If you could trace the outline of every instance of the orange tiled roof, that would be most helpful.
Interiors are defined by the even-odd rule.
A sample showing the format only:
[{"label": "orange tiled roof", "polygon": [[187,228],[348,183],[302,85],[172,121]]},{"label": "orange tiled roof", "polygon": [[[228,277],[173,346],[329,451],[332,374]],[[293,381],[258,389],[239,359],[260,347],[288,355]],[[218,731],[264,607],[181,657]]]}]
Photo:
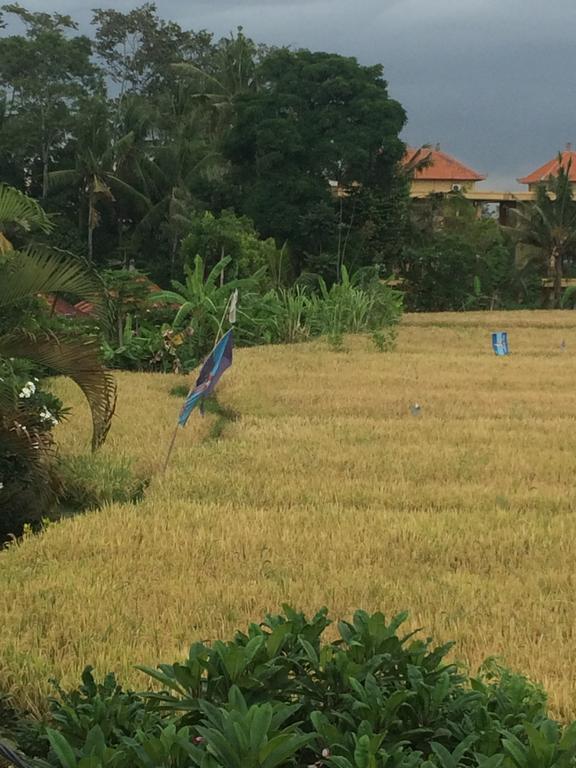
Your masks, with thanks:
[{"label": "orange tiled roof", "polygon": [[570,181],[576,182],[576,152],[570,149],[566,149],[553,159],[543,165],[525,177],[517,179],[519,182],[525,184],[534,184],[545,181],[551,177],[557,176],[560,167],[567,168],[570,161],[569,177]]},{"label": "orange tiled roof", "polygon": [[44,294],[40,296],[46,303],[50,309],[50,312],[61,316],[72,317],[82,317],[87,315],[87,312],[77,304],[73,305],[61,298],[52,294]]},{"label": "orange tiled roof", "polygon": [[453,181],[480,181],[485,179],[485,176],[479,174],[446,153],[436,149],[425,148],[419,149],[408,147],[402,163],[407,165],[415,160],[418,162],[426,159],[431,161],[429,165],[416,171],[413,177],[418,180]]},{"label": "orange tiled roof", "polygon": [[80,314],[87,315],[92,315],[95,313],[95,309],[93,303],[85,300],[83,300],[76,303],[74,307]]}]

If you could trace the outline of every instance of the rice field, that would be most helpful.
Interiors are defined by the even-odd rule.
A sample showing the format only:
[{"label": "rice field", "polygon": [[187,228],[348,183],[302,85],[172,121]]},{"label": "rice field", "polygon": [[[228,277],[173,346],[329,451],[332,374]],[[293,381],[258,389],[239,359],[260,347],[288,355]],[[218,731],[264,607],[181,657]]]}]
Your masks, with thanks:
[{"label": "rice field", "polygon": [[[128,459],[153,478],[145,499],[138,505],[114,505],[53,525],[0,554],[0,690],[13,692],[21,703],[40,708],[54,675],[66,685],[75,684],[85,664],[93,664],[98,672],[116,671],[122,681],[138,688],[145,681],[132,665],[169,662],[186,654],[191,641],[226,636],[286,602],[310,612],[326,604],[335,618],[360,607],[392,613],[408,608],[411,622],[439,640],[456,640],[455,657],[473,669],[491,655],[543,684],[549,692],[553,711],[562,718],[576,717],[576,418],[576,312],[521,312],[406,316],[394,352],[378,352],[368,337],[348,338],[341,353],[321,341],[305,345],[237,350],[233,367],[221,382],[218,399],[238,413],[217,440],[210,437],[211,418],[194,415],[179,436],[168,472],[160,469],[181,403],[168,392],[183,377],[120,373],[118,415],[103,453]],[[88,446],[88,414],[72,384],[58,384],[75,417],[59,430],[64,452],[83,452]],[[508,329],[512,355],[499,359],[491,352],[490,331]],[[420,416],[409,410],[417,401]]]}]

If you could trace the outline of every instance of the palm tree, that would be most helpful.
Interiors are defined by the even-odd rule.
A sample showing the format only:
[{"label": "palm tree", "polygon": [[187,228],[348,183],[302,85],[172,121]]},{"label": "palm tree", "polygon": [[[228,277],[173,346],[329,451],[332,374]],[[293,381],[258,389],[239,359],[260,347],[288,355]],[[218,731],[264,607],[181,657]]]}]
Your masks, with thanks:
[{"label": "palm tree", "polygon": [[181,74],[183,78],[192,88],[191,95],[206,107],[209,118],[212,138],[218,138],[230,127],[234,114],[234,100],[238,95],[254,90],[258,87],[257,76],[258,55],[260,51],[254,42],[245,36],[241,26],[236,33],[219,41],[211,71],[204,70],[189,62],[172,65],[175,71]]},{"label": "palm tree", "polygon": [[[109,372],[105,370],[100,361],[100,345],[97,338],[81,336],[60,336],[48,330],[30,331],[16,325],[14,311],[20,303],[42,294],[66,292],[75,294],[90,301],[103,320],[108,315],[104,289],[95,274],[81,261],[69,255],[30,244],[16,251],[8,235],[12,231],[30,232],[35,226],[45,233],[50,231],[51,223],[39,205],[16,190],[5,186],[0,186],[0,248],[2,275],[0,282],[0,316],[4,315],[0,343],[0,357],[8,361],[12,358],[25,359],[46,366],[57,374],[71,377],[82,390],[91,409],[93,426],[92,446],[94,450],[105,441],[115,406],[115,383]],[[13,424],[18,421],[19,402],[9,379],[0,382],[0,431],[17,434]]]},{"label": "palm tree", "polygon": [[163,230],[169,240],[170,263],[170,276],[174,277],[177,253],[182,237],[186,233],[187,215],[192,211],[203,207],[195,192],[202,179],[215,179],[223,173],[224,165],[222,156],[216,147],[206,140],[203,116],[197,104],[191,104],[187,97],[186,89],[181,88],[173,102],[170,122],[159,141],[149,147],[150,156],[143,165],[151,195],[156,201],[137,225],[136,238],[148,237],[151,232]]},{"label": "palm tree", "polygon": [[560,306],[562,291],[563,264],[573,253],[576,248],[576,204],[574,200],[570,178],[571,160],[565,168],[559,156],[559,170],[557,176],[538,186],[535,201],[516,210],[517,228],[510,231],[523,243],[538,248],[545,257],[549,274],[553,281],[553,296],[554,306]]},{"label": "palm tree", "polygon": [[124,196],[145,212],[150,206],[150,202],[146,196],[122,178],[122,173],[125,167],[133,164],[134,147],[136,140],[135,134],[131,131],[115,141],[111,140],[109,120],[104,110],[96,109],[95,113],[88,116],[89,124],[79,133],[74,168],[53,171],[49,175],[50,187],[68,187],[78,189],[87,209],[86,225],[87,231],[88,259],[92,263],[94,251],[94,233],[101,220],[101,203],[114,203],[116,199],[114,194]]}]

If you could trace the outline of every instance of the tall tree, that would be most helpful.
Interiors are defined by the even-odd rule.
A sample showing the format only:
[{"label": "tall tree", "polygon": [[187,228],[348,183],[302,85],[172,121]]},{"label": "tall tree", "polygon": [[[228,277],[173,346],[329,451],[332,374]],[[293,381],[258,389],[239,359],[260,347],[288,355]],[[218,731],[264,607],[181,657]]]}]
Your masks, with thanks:
[{"label": "tall tree", "polygon": [[[184,85],[177,90],[170,109],[159,122],[157,139],[149,143],[146,162],[146,171],[154,204],[138,225],[136,231],[136,240],[146,251],[146,242],[152,238],[156,250],[161,237],[161,248],[169,253],[169,265],[167,270],[158,269],[159,264],[154,265],[156,277],[175,277],[177,255],[185,229],[182,225],[191,213],[206,208],[205,194],[212,180],[221,178],[223,171],[223,159],[216,144],[210,141],[206,133],[204,115],[197,102],[190,99],[188,88]],[[154,255],[157,261],[157,250]]]},{"label": "tall tree", "polygon": [[96,27],[95,40],[95,49],[105,68],[107,75],[115,85],[120,101],[126,92],[157,96],[172,90],[175,80],[173,65],[179,62],[190,61],[203,68],[213,54],[212,35],[205,31],[194,32],[182,29],[176,22],[160,20],[155,3],[148,2],[126,13],[112,9],[94,9],[92,23]]},{"label": "tall tree", "polygon": [[265,57],[257,72],[260,87],[257,91],[241,94],[235,100],[237,116],[226,145],[227,155],[232,163],[238,208],[253,219],[262,235],[290,241],[303,262],[324,252],[337,253],[341,220],[338,214],[339,202],[335,202],[330,190],[330,182],[340,187],[385,185],[392,176],[404,150],[398,135],[405,122],[405,113],[401,106],[389,97],[381,66],[364,67],[354,59],[326,53],[282,50],[273,51]]},{"label": "tall tree", "polygon": [[174,65],[174,71],[182,77],[182,81],[188,84],[190,96],[199,102],[204,108],[208,119],[207,126],[211,140],[219,140],[228,132],[232,125],[235,113],[235,100],[239,95],[255,91],[258,84],[258,62],[270,51],[265,45],[258,45],[244,34],[242,27],[238,27],[237,32],[221,39],[213,48],[212,55],[199,62],[189,60]]},{"label": "tall tree", "polygon": [[85,36],[72,34],[78,27],[70,16],[29,11],[18,4],[3,5],[4,12],[17,18],[24,27],[25,35],[10,35],[0,39],[0,89],[3,94],[4,109],[3,120],[8,133],[17,142],[14,146],[33,183],[35,166],[41,167],[41,197],[46,198],[48,191],[48,174],[54,159],[54,154],[65,141],[72,114],[77,110],[80,98],[87,93],[93,93],[101,87],[101,77],[91,61],[91,41]]},{"label": "tall tree", "polygon": [[102,219],[102,209],[114,205],[118,196],[131,201],[144,214],[150,205],[148,197],[123,178],[124,172],[129,167],[134,174],[135,159],[132,152],[136,140],[132,131],[114,141],[112,137],[107,103],[95,100],[86,110],[75,137],[74,167],[52,171],[49,176],[50,184],[54,187],[67,187],[77,190],[80,206],[80,213],[85,207],[85,225],[87,234],[88,258],[91,263],[94,257],[94,233]]}]

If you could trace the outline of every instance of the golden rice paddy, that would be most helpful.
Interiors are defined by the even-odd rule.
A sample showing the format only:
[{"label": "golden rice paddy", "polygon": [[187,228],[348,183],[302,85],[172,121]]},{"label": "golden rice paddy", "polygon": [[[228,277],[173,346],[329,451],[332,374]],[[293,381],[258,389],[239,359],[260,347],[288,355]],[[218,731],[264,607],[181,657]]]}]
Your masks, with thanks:
[{"label": "golden rice paddy", "polygon": [[[194,415],[179,435],[168,472],[159,472],[181,403],[168,392],[183,377],[120,373],[118,413],[104,454],[129,458],[138,470],[154,475],[143,503],[114,505],[54,524],[0,554],[0,690],[13,692],[20,702],[39,707],[55,675],[66,685],[75,685],[84,666],[92,663],[99,673],[115,671],[123,682],[139,688],[145,681],[134,665],[172,661],[185,655],[191,641],[226,636],[286,602],[310,612],[326,604],[335,618],[361,607],[390,614],[408,608],[411,622],[439,640],[456,640],[455,657],[475,669],[489,655],[545,684],[556,715],[576,717],[576,312],[527,312],[406,316],[394,352],[380,353],[367,337],[348,338],[341,353],[324,343],[237,350],[234,365],[221,382],[218,399],[240,415],[227,424],[220,439],[210,439],[211,416]],[[59,434],[64,451],[87,451],[89,415],[71,383],[60,387],[75,413]],[[491,352],[490,331],[508,329],[512,355],[499,359]],[[422,408],[416,417],[409,409],[416,401]]]}]

